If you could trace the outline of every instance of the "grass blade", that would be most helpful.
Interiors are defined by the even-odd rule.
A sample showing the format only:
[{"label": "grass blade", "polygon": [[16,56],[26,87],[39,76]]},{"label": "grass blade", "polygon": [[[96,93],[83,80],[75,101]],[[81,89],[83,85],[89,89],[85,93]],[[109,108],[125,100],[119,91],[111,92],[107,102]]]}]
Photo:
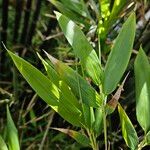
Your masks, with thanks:
[{"label": "grass blade", "polygon": [[7,120],[6,135],[6,140],[9,150],[20,150],[19,141],[18,136],[18,132],[12,119],[8,106],[7,107]]}]

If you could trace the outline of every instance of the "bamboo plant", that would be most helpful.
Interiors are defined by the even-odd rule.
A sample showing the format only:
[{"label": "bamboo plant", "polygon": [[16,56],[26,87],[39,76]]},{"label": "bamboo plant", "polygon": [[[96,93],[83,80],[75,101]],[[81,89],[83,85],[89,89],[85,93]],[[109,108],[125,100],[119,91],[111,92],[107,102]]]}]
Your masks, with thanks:
[{"label": "bamboo plant", "polygon": [[[150,123],[148,115],[149,113],[149,97],[148,90],[150,85],[149,80],[149,63],[142,49],[140,50],[135,62],[136,95],[136,105],[137,119],[144,131],[143,141],[139,141],[136,131],[129,118],[121,106],[118,102],[125,81],[127,77],[127,75],[117,90],[116,89],[124,74],[131,56],[134,40],[136,27],[135,16],[134,12],[131,14],[123,25],[118,35],[112,48],[107,61],[105,65],[101,63],[100,49],[99,52],[99,56],[90,44],[86,37],[78,26],[70,19],[58,12],[55,12],[59,24],[66,38],[73,49],[76,59],[75,69],[71,68],[65,63],[58,60],[45,52],[49,60],[49,61],[44,60],[38,53],[38,55],[44,65],[47,75],[45,75],[40,71],[29,63],[15,54],[8,50],[8,52],[19,71],[35,91],[46,103],[68,122],[82,130],[75,131],[73,130],[61,128],[52,128],[69,135],[82,145],[90,147],[94,150],[98,150],[99,146],[97,138],[103,131],[104,134],[105,150],[108,150],[107,129],[107,116],[111,114],[118,107],[123,137],[128,147],[133,150],[141,150],[146,145],[150,144],[150,138],[149,134],[150,128]],[[93,84],[100,89],[95,90],[90,83],[86,79],[90,79]],[[108,96],[116,90],[116,92],[110,101],[108,100]]]}]

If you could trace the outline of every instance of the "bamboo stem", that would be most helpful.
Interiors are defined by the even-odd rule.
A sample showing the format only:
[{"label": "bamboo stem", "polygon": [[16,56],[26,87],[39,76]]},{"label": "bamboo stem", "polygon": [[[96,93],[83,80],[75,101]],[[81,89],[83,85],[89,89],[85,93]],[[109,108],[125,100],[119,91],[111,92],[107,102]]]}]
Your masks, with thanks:
[{"label": "bamboo stem", "polygon": [[24,17],[23,29],[22,30],[20,41],[23,45],[24,43],[25,45],[26,39],[27,34],[26,34],[28,30],[29,21],[31,10],[31,8],[32,0],[27,0],[26,5]]},{"label": "bamboo stem", "polygon": [[91,144],[92,149],[95,150],[99,150],[96,140],[96,137],[95,137],[93,132],[88,130],[87,128],[87,133],[88,133]]},{"label": "bamboo stem", "polygon": [[39,18],[40,12],[42,1],[40,0],[36,0],[36,6],[33,16],[32,21],[28,34],[26,44],[31,45],[32,43],[32,39],[35,32],[37,22]]},{"label": "bamboo stem", "polygon": [[0,72],[2,72],[2,75],[0,75],[0,78],[3,80],[1,81],[5,80],[5,74],[3,74],[7,72],[7,67],[5,61],[6,63],[6,58],[3,43],[2,45],[2,41],[6,46],[7,42],[7,36],[8,20],[8,8],[9,0],[3,0],[2,3],[2,12],[1,19],[2,17],[1,26],[2,28],[0,32],[0,36],[1,40],[0,47],[1,51],[0,49]]},{"label": "bamboo stem", "polygon": [[14,29],[13,42],[16,43],[17,43],[18,35],[20,26],[22,11],[22,0],[16,0],[16,8],[15,21]]}]

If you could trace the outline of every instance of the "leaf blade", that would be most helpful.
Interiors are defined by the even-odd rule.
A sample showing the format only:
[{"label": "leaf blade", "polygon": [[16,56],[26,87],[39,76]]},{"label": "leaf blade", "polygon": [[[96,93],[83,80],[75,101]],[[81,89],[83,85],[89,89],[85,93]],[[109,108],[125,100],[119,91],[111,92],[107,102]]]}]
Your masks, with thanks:
[{"label": "leaf blade", "polygon": [[123,137],[128,147],[129,147],[133,150],[135,150],[137,148],[138,144],[138,137],[136,132],[130,120],[127,115],[119,103],[118,106],[118,110],[120,118],[122,130]]},{"label": "leaf blade", "polygon": [[104,72],[103,88],[105,93],[105,94],[109,94],[113,91],[114,91],[123,74],[124,73],[130,58],[132,50],[135,34],[135,16],[133,12],[124,24],[118,36],[112,49],[110,54],[109,55]]},{"label": "leaf blade", "polygon": [[[80,99],[80,93],[83,101],[83,103],[84,103],[89,106],[97,108],[101,106],[102,105],[102,101],[99,94],[88,84],[86,80],[75,71],[64,63],[56,59],[47,53],[45,52],[50,61],[52,62],[54,66],[56,71],[62,79],[62,80],[66,82],[68,86],[72,89],[73,93]],[[81,94],[79,91],[79,87],[78,89],[79,84],[80,86]]]},{"label": "leaf blade", "polygon": [[79,132],[73,130],[60,128],[53,128],[51,129],[57,130],[68,135],[74,139],[79,143],[85,146],[90,146],[90,142],[89,138],[85,135]]},{"label": "leaf blade", "polygon": [[6,139],[8,146],[9,150],[20,150],[19,141],[18,136],[18,132],[14,123],[11,116],[8,106],[7,107],[7,119],[6,134]]},{"label": "leaf blade", "polygon": [[[68,4],[68,1],[64,2],[66,1],[59,2],[61,1],[55,0],[47,0],[51,3],[62,13],[73,20],[79,23],[83,23],[81,24],[85,25],[86,28],[89,28],[90,26],[90,19],[91,19],[86,9],[87,8],[84,8],[80,6],[80,11],[77,11],[77,10],[79,6],[75,5],[74,1],[72,5],[72,3],[70,0]],[[82,13],[84,14],[81,14]]]},{"label": "leaf blade", "polygon": [[[73,107],[74,105],[73,109],[70,109],[69,105],[65,105],[65,103],[61,101],[63,101],[63,99],[66,103],[67,99],[66,93],[62,93],[64,94],[62,95],[61,89],[54,84],[43,74],[36,68],[18,56],[9,51],[8,52],[15,64],[18,69],[23,76],[29,84],[44,101],[48,104],[57,112],[66,120],[72,124],[76,126],[82,126],[82,116],[80,109],[79,104],[78,106],[73,104],[72,102]],[[78,109],[78,113],[74,116],[77,116],[75,117],[70,116],[75,114],[73,113],[77,111],[75,110],[74,109]],[[70,101],[71,104],[72,101]]]},{"label": "leaf blade", "polygon": [[150,120],[149,116],[150,104],[150,77],[150,66],[147,57],[142,48],[140,48],[140,49],[134,64],[135,79],[136,97],[136,113],[137,119],[139,123],[145,132],[146,134],[150,129]]},{"label": "leaf blade", "polygon": [[101,83],[101,81],[102,71],[100,62],[95,51],[90,44],[83,33],[80,29],[74,22],[70,20],[65,16],[60,13],[56,12],[55,11],[57,19],[61,28],[64,33],[65,36],[72,47],[76,56],[80,59],[81,63],[87,72],[88,74],[94,82],[95,84],[100,85]]}]

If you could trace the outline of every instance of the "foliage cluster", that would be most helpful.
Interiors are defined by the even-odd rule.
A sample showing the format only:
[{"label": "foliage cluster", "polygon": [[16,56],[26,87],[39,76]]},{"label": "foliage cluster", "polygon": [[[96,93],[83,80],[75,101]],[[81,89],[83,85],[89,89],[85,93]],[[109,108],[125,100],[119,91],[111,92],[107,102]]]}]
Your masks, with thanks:
[{"label": "foliage cluster", "polygon": [[[53,136],[53,142],[61,141],[62,133],[57,136],[49,135],[48,131],[54,120],[54,114],[53,110],[57,113],[70,124],[64,128],[57,127],[54,123],[51,131],[57,130],[70,136],[80,144],[71,144],[70,148],[66,143],[64,149],[73,149],[90,148],[97,150],[100,148],[106,149],[114,149],[115,142],[112,140],[121,140],[116,136],[123,138],[127,146],[133,150],[140,150],[144,147],[150,145],[150,121],[149,116],[150,108],[149,85],[150,87],[149,74],[149,64],[148,59],[141,46],[138,51],[132,49],[142,42],[137,40],[136,29],[136,14],[132,11],[137,9],[138,4],[142,4],[141,8],[146,10],[145,6],[150,3],[146,1],[140,3],[135,1],[115,0],[116,1],[104,0],[98,3],[92,0],[88,2],[71,0],[50,0],[48,1],[62,13],[55,11],[56,18],[62,31],[68,42],[71,46],[71,49],[64,39],[58,37],[63,35],[60,33],[56,34],[57,46],[64,46],[62,53],[60,47],[55,56],[61,58],[62,62],[50,55],[48,51],[43,51],[47,58],[43,59],[43,52],[38,49],[36,58],[38,65],[41,66],[40,59],[44,67],[44,74],[30,63],[30,60],[26,61],[16,54],[11,51],[7,50],[17,68],[36,93],[28,105],[27,109],[24,113],[20,112],[18,123],[22,123],[27,125],[25,117],[29,112],[33,128],[37,129],[37,124],[33,107],[38,96],[46,102],[52,109],[50,112],[44,114],[41,118],[50,117],[44,133],[39,137],[43,136],[39,149],[45,149],[44,144],[47,136]],[[7,105],[7,125],[0,139],[3,150],[19,150],[23,142],[18,140],[18,134]],[[136,111],[136,126],[129,118],[127,114],[121,105],[124,103],[128,106],[128,98],[125,97],[123,103],[118,102],[121,96],[121,92],[129,77],[135,82],[135,88],[132,89],[136,95],[135,99],[136,103],[133,107]],[[21,76],[16,76],[17,72],[14,67],[13,77],[15,76],[13,85],[15,92],[13,96],[1,88],[2,92],[10,97],[11,101],[5,99],[2,103],[23,103],[17,100],[19,92],[17,90],[16,83],[21,86],[16,80]],[[120,122],[120,127],[122,132],[122,136],[115,134],[110,134],[114,125],[111,119],[113,115],[117,116],[117,112],[120,119],[117,124]],[[31,49],[30,45],[32,40],[30,39],[24,46]],[[134,75],[135,79],[130,77],[130,73]],[[134,53],[138,55],[135,57],[130,55]],[[22,129],[22,137],[26,130]],[[39,108],[40,111],[44,111],[44,108]],[[148,28],[146,23],[144,31]],[[121,29],[119,23],[123,24]],[[5,41],[3,47],[7,46]],[[144,48],[149,49],[145,44]],[[52,145],[48,143],[48,148]],[[126,18],[123,21],[121,17]],[[131,113],[135,112],[132,109]],[[133,44],[135,40],[137,43]],[[25,104],[20,105],[24,107]],[[46,36],[44,40],[48,38]],[[70,125],[72,125],[70,130]]]}]

